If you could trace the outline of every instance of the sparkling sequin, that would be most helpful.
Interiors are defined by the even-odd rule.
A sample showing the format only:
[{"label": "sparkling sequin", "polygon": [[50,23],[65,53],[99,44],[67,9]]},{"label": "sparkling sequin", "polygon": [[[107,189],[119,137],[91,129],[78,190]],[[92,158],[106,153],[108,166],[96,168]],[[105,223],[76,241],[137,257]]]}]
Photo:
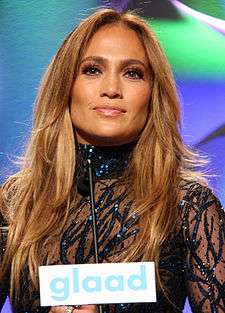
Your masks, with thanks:
[{"label": "sparkling sequin", "polygon": [[[184,195],[178,206],[180,214],[176,229],[161,247],[159,267],[160,276],[168,291],[170,302],[160,290],[157,295],[157,303],[114,304],[104,305],[104,313],[182,313],[186,296],[188,296],[193,312],[209,312],[219,313],[224,312],[225,300],[224,266],[225,262],[224,250],[225,224],[224,212],[219,203],[210,190],[196,183],[183,182],[181,188]],[[126,149],[119,150],[111,149],[102,150],[86,145],[79,145],[78,162],[76,171],[77,177],[85,176],[85,163],[87,159],[91,159],[94,165],[94,177],[96,189],[96,205],[97,223],[99,238],[99,256],[101,262],[113,261],[114,255],[124,252],[134,241],[139,232],[138,214],[129,214],[133,204],[127,189],[121,184],[120,179],[127,165],[131,148],[129,145]],[[94,259],[94,253],[92,235],[92,217],[90,213],[90,199],[85,195],[79,198],[77,203],[71,210],[67,224],[61,235],[59,249],[53,255],[51,264],[91,263]],[[21,282],[21,289],[23,298],[19,304],[13,303],[14,312],[45,313],[49,312],[50,308],[40,307],[38,290],[30,290],[30,280],[27,268],[25,268]],[[4,300],[7,290],[6,278],[5,282],[0,282],[0,303]],[[46,255],[52,251],[51,241],[44,251]],[[2,255],[4,251],[3,238],[1,243]],[[48,261],[45,257],[44,265]]]}]

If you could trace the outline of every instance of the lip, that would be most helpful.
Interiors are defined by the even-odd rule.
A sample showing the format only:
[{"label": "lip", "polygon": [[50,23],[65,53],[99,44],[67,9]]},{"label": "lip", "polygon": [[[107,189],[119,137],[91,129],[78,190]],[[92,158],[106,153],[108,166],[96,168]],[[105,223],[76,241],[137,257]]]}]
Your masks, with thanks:
[{"label": "lip", "polygon": [[95,107],[94,109],[96,112],[105,116],[117,116],[125,113],[126,111],[123,109],[119,107],[115,106],[112,107],[108,106],[98,106],[100,107]]}]

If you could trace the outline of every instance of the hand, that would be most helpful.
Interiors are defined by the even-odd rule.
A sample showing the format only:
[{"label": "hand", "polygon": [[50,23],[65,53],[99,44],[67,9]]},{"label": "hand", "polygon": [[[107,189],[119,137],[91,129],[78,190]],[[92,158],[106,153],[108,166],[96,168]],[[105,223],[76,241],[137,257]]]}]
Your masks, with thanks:
[{"label": "hand", "polygon": [[[82,305],[82,306],[78,308],[74,308],[72,312],[73,313],[98,313],[98,307],[95,305]],[[51,307],[51,311],[50,309],[49,313],[65,313],[65,312],[68,307],[69,306],[54,306],[56,307]]]}]

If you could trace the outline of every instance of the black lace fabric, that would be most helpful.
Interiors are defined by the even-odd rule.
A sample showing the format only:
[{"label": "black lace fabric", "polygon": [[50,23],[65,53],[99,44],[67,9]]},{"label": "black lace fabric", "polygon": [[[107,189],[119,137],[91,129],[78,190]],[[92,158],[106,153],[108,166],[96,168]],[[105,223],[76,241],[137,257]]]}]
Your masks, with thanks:
[{"label": "black lace fabric", "polygon": [[183,221],[184,237],[186,248],[185,276],[187,283],[187,287],[188,295],[193,312],[225,312],[225,226],[224,211],[220,208],[220,204],[210,190],[197,185],[192,185],[183,200]]},{"label": "black lace fabric", "polygon": [[[176,230],[167,240],[162,247],[160,258],[160,275],[167,290],[167,297],[162,291],[157,294],[157,303],[108,304],[104,306],[104,313],[169,313],[182,312],[187,295],[191,306],[193,313],[218,313],[225,312],[225,230],[225,214],[219,202],[209,189],[194,182],[183,182],[181,186],[183,197],[178,207],[180,217],[177,224]],[[94,249],[92,231],[92,220],[90,210],[90,201],[87,195],[86,176],[87,159],[91,159],[94,169],[95,193],[97,216],[97,225],[99,236],[99,256],[100,262],[114,262],[116,257],[133,244],[139,233],[139,216],[129,214],[131,208],[134,204],[124,183],[122,177],[124,171],[129,161],[129,157],[133,147],[129,145],[118,148],[101,149],[86,145],[79,145],[77,158],[76,179],[80,191],[75,204],[71,209],[68,219],[61,236],[56,250],[52,251],[52,243],[51,239],[45,244],[40,252],[43,256],[43,264],[46,264],[46,255],[51,260],[50,264],[71,264],[94,263]],[[38,290],[30,290],[30,280],[27,268],[25,267],[21,281],[22,297],[18,303],[13,302],[14,312],[43,313],[48,312],[49,308],[40,307]],[[0,303],[4,302],[6,281],[0,281]]]}]

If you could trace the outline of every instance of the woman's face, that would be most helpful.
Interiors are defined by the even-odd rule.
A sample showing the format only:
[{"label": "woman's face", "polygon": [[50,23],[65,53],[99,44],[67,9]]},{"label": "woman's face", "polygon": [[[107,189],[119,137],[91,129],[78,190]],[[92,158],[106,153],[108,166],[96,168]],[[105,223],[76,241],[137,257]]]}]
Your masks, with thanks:
[{"label": "woman's face", "polygon": [[101,146],[125,144],[136,140],[142,129],[144,128],[148,114],[148,109],[151,92],[151,82],[147,57],[143,46],[136,33],[132,30],[124,26],[118,25],[110,25],[102,28],[93,36],[81,60],[78,72],[71,91],[71,117],[77,137],[78,142]]}]

